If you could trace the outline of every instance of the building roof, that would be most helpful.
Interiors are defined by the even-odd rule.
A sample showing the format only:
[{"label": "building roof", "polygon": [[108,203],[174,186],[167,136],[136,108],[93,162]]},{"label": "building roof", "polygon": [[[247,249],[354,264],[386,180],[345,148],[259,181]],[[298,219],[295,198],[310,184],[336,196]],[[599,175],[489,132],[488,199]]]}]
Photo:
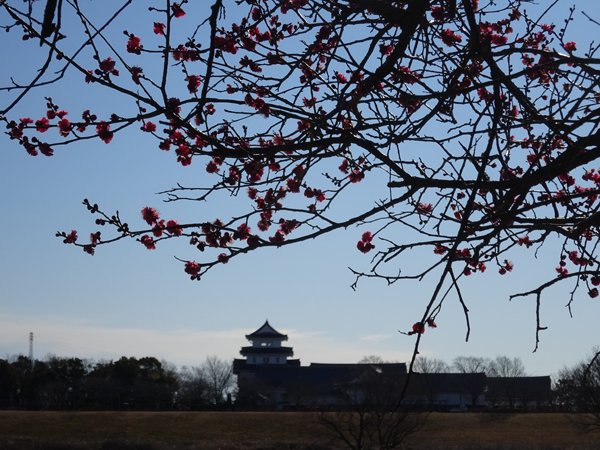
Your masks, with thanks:
[{"label": "building roof", "polygon": [[255,366],[256,382],[273,387],[309,386],[314,390],[333,392],[334,388],[339,385],[351,383],[362,376],[366,371],[394,376],[400,376],[406,373],[406,365],[402,363],[369,365],[370,364],[319,364],[313,363],[309,366],[272,365],[266,364]]},{"label": "building roof", "polygon": [[551,391],[551,380],[550,376],[538,376],[534,377],[487,377],[488,396],[491,398],[501,398],[515,396],[550,395]]},{"label": "building roof", "polygon": [[264,338],[275,338],[283,340],[287,340],[288,336],[284,334],[280,333],[276,330],[269,324],[267,319],[264,324],[258,329],[252,333],[245,336],[249,340]]},{"label": "building roof", "polygon": [[411,382],[410,388],[416,392],[421,391],[429,391],[434,390],[438,392],[461,392],[472,393],[474,392],[483,394],[486,387],[486,375],[483,373],[414,373]]},{"label": "building roof", "polygon": [[[237,375],[238,374],[243,371],[251,371],[251,372],[255,371],[258,365],[270,365],[268,364],[254,364],[245,359],[239,359],[235,358],[233,362],[233,373]],[[286,366],[292,366],[299,367],[301,364],[299,359],[287,359],[285,363]],[[282,365],[277,364],[278,367]]]},{"label": "building roof", "polygon": [[242,347],[240,354],[244,356],[251,355],[265,355],[263,356],[272,355],[276,355],[293,356],[293,351],[292,347],[256,347],[248,346],[246,347]]}]

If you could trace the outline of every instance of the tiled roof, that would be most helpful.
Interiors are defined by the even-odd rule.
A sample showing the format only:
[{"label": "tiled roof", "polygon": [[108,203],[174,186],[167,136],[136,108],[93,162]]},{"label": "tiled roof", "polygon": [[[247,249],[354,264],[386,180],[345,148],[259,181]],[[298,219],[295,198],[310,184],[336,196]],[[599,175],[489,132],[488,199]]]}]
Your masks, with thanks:
[{"label": "tiled roof", "polygon": [[250,334],[246,335],[246,338],[250,340],[260,338],[278,338],[282,340],[287,340],[289,336],[280,333],[276,330],[269,324],[268,320],[258,329]]},{"label": "tiled roof", "polygon": [[240,354],[244,356],[251,354],[254,355],[280,355],[293,356],[293,351],[292,347],[256,347],[248,346],[246,347],[242,347]]}]

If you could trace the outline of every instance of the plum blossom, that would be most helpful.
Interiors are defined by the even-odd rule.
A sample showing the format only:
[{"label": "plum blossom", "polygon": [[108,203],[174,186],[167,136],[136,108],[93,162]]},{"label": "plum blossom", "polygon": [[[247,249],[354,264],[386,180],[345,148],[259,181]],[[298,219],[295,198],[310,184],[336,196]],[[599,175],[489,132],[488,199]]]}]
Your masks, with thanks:
[{"label": "plum blossom", "polygon": [[160,35],[164,35],[165,25],[164,23],[154,22],[154,28],[153,30],[155,34]]},{"label": "plum blossom", "polygon": [[141,210],[142,218],[150,225],[152,225],[157,223],[160,217],[159,213],[158,212],[155,208],[149,207],[145,207]]},{"label": "plum blossom", "polygon": [[153,122],[149,121],[148,121],[141,127],[142,131],[149,132],[155,132],[157,128],[155,124]]},{"label": "plum blossom", "polygon": [[143,245],[145,245],[148,250],[154,250],[155,248],[155,246],[154,241],[152,237],[148,235],[144,235],[140,240]]},{"label": "plum blossom", "polygon": [[432,213],[433,209],[433,205],[431,204],[425,204],[419,203],[415,209],[416,213],[420,215],[428,215]]},{"label": "plum blossom", "polygon": [[462,41],[462,37],[456,34],[450,29],[449,28],[444,30],[441,34],[441,38],[444,44],[450,47]]},{"label": "plum blossom", "polygon": [[200,271],[201,267],[197,262],[193,261],[187,261],[185,265],[185,272],[189,274],[193,277],[196,277]]},{"label": "plum blossom", "polygon": [[358,250],[364,253],[368,253],[368,252],[376,247],[372,244],[373,234],[369,231],[363,233],[361,239],[357,244],[357,246]]},{"label": "plum blossom", "polygon": [[63,241],[66,244],[71,244],[76,242],[78,238],[76,230],[73,230],[69,233],[68,233]]},{"label": "plum blossom", "polygon": [[130,38],[127,43],[126,48],[127,52],[132,53],[140,56],[143,45],[141,45],[141,40],[138,36],[130,35]]},{"label": "plum blossom", "polygon": [[181,7],[179,3],[173,3],[171,7],[175,18],[180,18],[184,16],[186,14]]}]

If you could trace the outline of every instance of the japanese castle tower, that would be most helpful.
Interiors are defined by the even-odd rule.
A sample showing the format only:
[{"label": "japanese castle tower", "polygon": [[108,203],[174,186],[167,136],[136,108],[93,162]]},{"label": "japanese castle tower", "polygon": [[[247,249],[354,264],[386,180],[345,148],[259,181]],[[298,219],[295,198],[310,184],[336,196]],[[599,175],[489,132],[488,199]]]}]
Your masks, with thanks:
[{"label": "japanese castle tower", "polygon": [[[246,335],[246,339],[251,342],[252,346],[246,346],[241,348],[240,354],[245,357],[245,365],[261,365],[265,364],[272,365],[287,365],[297,363],[300,361],[288,360],[288,357],[293,357],[293,351],[292,347],[282,346],[282,342],[288,340],[288,336],[279,332],[272,327],[267,320],[259,329],[250,334]],[[243,360],[237,360],[239,365]]]}]

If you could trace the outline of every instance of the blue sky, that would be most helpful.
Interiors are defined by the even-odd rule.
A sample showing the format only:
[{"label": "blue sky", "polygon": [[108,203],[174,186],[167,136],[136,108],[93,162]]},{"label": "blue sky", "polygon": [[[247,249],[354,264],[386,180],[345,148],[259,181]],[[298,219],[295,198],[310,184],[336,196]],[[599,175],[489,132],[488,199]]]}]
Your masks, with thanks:
[{"label": "blue sky", "polygon": [[[17,353],[27,354],[29,332],[34,332],[34,354],[39,358],[47,354],[108,359],[123,356],[156,356],[180,365],[197,365],[210,353],[227,359],[237,357],[245,334],[259,327],[267,318],[276,329],[289,335],[289,342],[304,365],[310,362],[357,362],[363,355],[377,354],[388,360],[408,361],[415,338],[399,334],[419,319],[433,287],[434,278],[421,282],[400,282],[388,287],[385,282],[363,281],[356,292],[349,288],[354,279],[348,267],[367,270],[369,259],[354,248],[362,230],[351,229],[294,247],[270,249],[233,260],[208,274],[201,282],[190,282],[175,257],[194,259],[188,245],[171,241],[150,252],[133,240],[102,247],[92,257],[54,237],[56,231],[78,230],[81,237],[97,229],[81,201],[86,197],[108,211],[118,210],[128,222],[143,226],[139,211],[145,206],[156,206],[165,217],[210,219],[227,215],[237,200],[223,196],[213,203],[166,204],[155,193],[180,184],[193,185],[206,174],[202,166],[180,167],[172,154],[158,151],[155,140],[144,141],[140,133],[120,133],[109,146],[97,139],[83,144],[56,149],[54,157],[32,157],[5,136],[0,138],[0,287],[0,357]],[[564,364],[574,364],[600,343],[597,321],[600,302],[581,293],[573,305],[573,319],[565,307],[571,286],[563,285],[545,294],[541,321],[549,330],[542,332],[540,348],[532,354],[535,343],[535,306],[533,297],[508,300],[510,294],[531,288],[556,266],[556,246],[547,246],[534,258],[533,251],[517,250],[512,256],[516,271],[502,277],[492,270],[466,278],[463,290],[469,306],[472,329],[469,343],[465,342],[466,327],[460,304],[451,298],[438,318],[438,328],[425,333],[420,354],[450,361],[458,355],[521,357],[530,375],[556,374]],[[77,105],[83,95],[98,113],[111,112],[116,100],[75,76],[48,90],[32,92],[9,117],[41,116],[45,110],[43,95],[51,95],[60,106]],[[0,72],[3,87],[11,75],[27,81],[39,53],[37,42],[27,45],[28,57],[15,59],[14,50],[21,43],[18,30],[2,36],[14,45],[0,45],[0,58],[15,62]],[[595,0],[577,1],[576,26],[570,30],[579,48],[599,31],[581,13],[600,19],[600,7]],[[344,201],[369,203],[377,187],[366,185]],[[109,33],[120,37],[125,24],[131,31],[148,16],[144,6],[137,22],[116,23]],[[552,17],[556,23],[565,17],[570,3],[562,2]],[[193,6],[189,6],[187,16],[179,20],[193,20]],[[0,92],[1,106],[12,93]],[[541,8],[531,3],[527,9]]]}]

